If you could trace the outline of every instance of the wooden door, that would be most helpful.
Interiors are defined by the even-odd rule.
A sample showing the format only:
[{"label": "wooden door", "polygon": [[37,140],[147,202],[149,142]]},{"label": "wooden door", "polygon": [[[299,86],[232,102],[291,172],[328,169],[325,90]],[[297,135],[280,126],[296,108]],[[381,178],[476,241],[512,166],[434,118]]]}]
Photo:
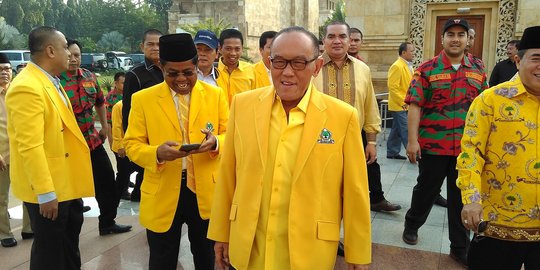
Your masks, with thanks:
[{"label": "wooden door", "polygon": [[475,30],[476,34],[474,46],[470,49],[470,53],[479,58],[482,58],[483,44],[483,35],[484,31],[485,15],[467,15],[465,16],[437,16],[436,33],[435,50],[434,55],[438,55],[442,49],[442,30],[444,25],[448,19],[453,19],[458,18],[467,20],[471,28]]}]

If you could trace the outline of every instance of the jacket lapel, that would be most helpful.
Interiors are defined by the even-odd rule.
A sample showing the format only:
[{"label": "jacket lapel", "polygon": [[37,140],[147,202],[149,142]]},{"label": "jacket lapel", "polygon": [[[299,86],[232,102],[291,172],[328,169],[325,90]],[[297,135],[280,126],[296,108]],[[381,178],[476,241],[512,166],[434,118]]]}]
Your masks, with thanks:
[{"label": "jacket lapel", "polygon": [[262,164],[263,172],[266,164],[268,149],[268,137],[272,105],[274,92],[274,87],[267,87],[265,92],[264,90],[259,97],[259,102],[254,104],[255,127],[259,149],[260,156]]},{"label": "jacket lapel", "polygon": [[159,97],[158,102],[159,106],[171,123],[175,128],[179,134],[182,134],[177,113],[175,104],[168,85],[163,81],[160,86],[159,93]]},{"label": "jacket lapel", "polygon": [[312,86],[311,96],[306,115],[301,142],[298,153],[293,173],[292,183],[295,183],[303,169],[308,158],[316,143],[320,133],[325,126],[327,121],[327,115],[325,111],[327,107],[322,98],[322,94]]}]

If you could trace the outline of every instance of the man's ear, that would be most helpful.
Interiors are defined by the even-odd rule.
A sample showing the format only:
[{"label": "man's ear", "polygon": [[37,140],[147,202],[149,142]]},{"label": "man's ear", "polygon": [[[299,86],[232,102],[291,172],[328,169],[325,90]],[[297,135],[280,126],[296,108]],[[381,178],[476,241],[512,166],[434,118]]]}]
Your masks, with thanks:
[{"label": "man's ear", "polygon": [[54,58],[55,56],[55,50],[53,46],[51,45],[47,45],[44,50],[44,51],[48,58]]},{"label": "man's ear", "polygon": [[318,74],[322,68],[324,60],[323,59],[320,55],[314,62],[315,66],[315,69],[313,73],[313,77],[317,77],[318,75]]},{"label": "man's ear", "polygon": [[518,70],[519,70],[520,62],[521,62],[521,58],[516,54],[515,56],[514,54],[514,62]]}]

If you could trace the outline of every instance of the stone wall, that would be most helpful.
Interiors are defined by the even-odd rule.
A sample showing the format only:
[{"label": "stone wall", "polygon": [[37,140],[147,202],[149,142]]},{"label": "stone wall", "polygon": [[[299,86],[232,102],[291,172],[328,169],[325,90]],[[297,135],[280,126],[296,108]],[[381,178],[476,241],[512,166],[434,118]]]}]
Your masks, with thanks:
[{"label": "stone wall", "polygon": [[516,36],[520,38],[522,36],[524,29],[531,26],[535,26],[540,25],[540,0],[519,0],[518,3],[517,17],[516,30]]}]

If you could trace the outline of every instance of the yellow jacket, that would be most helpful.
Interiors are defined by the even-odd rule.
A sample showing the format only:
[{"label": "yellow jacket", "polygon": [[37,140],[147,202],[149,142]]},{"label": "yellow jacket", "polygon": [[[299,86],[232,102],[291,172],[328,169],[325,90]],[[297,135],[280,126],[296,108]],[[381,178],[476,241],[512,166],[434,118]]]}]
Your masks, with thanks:
[{"label": "yellow jacket", "polygon": [[217,85],[223,89],[228,95],[228,99],[229,105],[232,100],[232,97],[238,93],[239,93],[254,89],[256,88],[256,83],[255,72],[252,64],[243,61],[239,61],[239,66],[231,73],[227,72],[227,68],[220,59],[218,65],[219,77],[216,79]]},{"label": "yellow jacket", "polygon": [[112,137],[113,141],[112,143],[111,150],[117,154],[118,150],[124,148],[123,141],[124,133],[122,123],[122,100],[120,100],[113,106],[111,115],[112,121]]},{"label": "yellow jacket", "polygon": [[[302,137],[292,180],[289,222],[289,241],[290,255],[291,269],[333,269],[336,258],[336,251],[340,235],[340,225],[344,221],[346,262],[368,265],[371,260],[371,236],[367,176],[357,111],[349,105],[313,90],[306,115]],[[226,140],[222,150],[222,159],[210,221],[208,236],[212,240],[229,243],[229,254],[231,262],[236,269],[246,269],[249,261],[258,220],[261,202],[263,176],[265,172],[271,107],[275,92],[274,87],[266,87],[237,95],[233,101]],[[321,134],[324,127],[331,132],[332,143],[321,143]]]},{"label": "yellow jacket", "polygon": [[8,133],[10,140],[10,151],[11,159],[10,174],[13,193],[24,202],[37,203],[37,195],[55,191],[59,202],[85,197],[94,197],[94,188],[89,149],[76,121],[69,99],[62,89],[62,92],[68,103],[68,107],[63,101],[54,85],[42,71],[31,62],[13,81],[6,97],[6,103],[8,115]]},{"label": "yellow jacket", "polygon": [[412,73],[409,67],[407,62],[400,56],[391,66],[388,72],[388,79],[387,84],[389,93],[388,100],[388,107],[389,111],[401,111],[406,110],[406,105],[404,101],[406,94],[411,82],[412,77]]},{"label": "yellow jacket", "polygon": [[[140,91],[133,95],[129,121],[129,127],[124,138],[124,144],[129,159],[145,169],[144,174],[144,180],[141,188],[140,221],[143,226],[155,232],[163,232],[168,231],[172,223],[179,198],[181,181],[182,160],[169,161],[161,165],[157,164],[157,147],[167,141],[182,142],[182,133],[170,88],[166,83],[162,83]],[[220,148],[223,144],[229,112],[226,94],[219,88],[197,80],[191,92],[189,118],[189,141],[195,143],[200,143],[204,137],[200,130],[206,128],[208,123],[212,124],[219,141]],[[197,199],[200,214],[203,219],[208,219],[215,185],[215,178],[214,174],[220,158],[218,153],[202,153],[193,155],[193,161]]]},{"label": "yellow jacket", "polygon": [[267,69],[263,61],[262,60],[253,65],[255,73],[256,79],[256,88],[266,87],[272,85]]}]

